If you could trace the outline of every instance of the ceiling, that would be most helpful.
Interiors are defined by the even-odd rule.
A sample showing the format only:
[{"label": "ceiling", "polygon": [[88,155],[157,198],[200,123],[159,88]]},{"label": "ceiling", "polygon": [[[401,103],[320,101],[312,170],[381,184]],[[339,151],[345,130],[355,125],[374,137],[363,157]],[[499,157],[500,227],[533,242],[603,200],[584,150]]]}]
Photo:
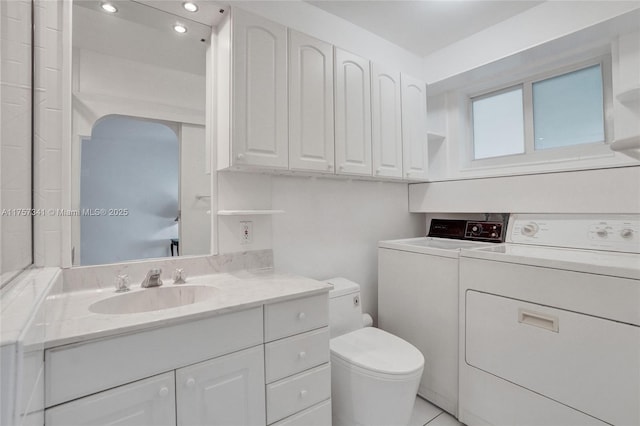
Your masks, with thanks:
[{"label": "ceiling", "polygon": [[339,1],[308,1],[308,3],[353,23],[373,33],[422,57],[531,8],[543,1],[510,0],[493,1],[485,0],[418,0],[411,1],[401,0],[390,1],[343,0]]}]

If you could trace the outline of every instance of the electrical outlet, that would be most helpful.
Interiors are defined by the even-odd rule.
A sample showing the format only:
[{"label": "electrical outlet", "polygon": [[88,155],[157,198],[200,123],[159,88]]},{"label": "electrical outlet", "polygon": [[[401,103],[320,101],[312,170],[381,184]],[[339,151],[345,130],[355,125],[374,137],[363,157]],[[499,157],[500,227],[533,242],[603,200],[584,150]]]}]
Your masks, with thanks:
[{"label": "electrical outlet", "polygon": [[240,226],[241,230],[240,240],[241,244],[248,244],[252,243],[253,237],[253,223],[250,221],[242,221],[240,222],[241,228]]}]

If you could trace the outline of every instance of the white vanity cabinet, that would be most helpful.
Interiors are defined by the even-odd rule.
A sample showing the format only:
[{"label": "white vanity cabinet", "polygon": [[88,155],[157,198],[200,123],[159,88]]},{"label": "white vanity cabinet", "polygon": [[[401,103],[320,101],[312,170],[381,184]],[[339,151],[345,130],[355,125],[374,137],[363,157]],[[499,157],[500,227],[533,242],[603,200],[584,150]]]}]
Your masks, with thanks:
[{"label": "white vanity cabinet", "polygon": [[427,180],[428,174],[428,155],[427,110],[426,83],[402,73],[401,77],[402,91],[402,125],[403,147],[403,164],[404,176],[405,180],[420,181]]},{"label": "white vanity cabinet", "polygon": [[402,137],[401,81],[399,72],[372,62],[371,69],[372,79],[371,90],[373,174],[377,177],[396,178],[403,178]]},{"label": "white vanity cabinet", "polygon": [[56,426],[117,424],[143,426],[188,426],[192,425],[229,426],[262,426],[282,421],[290,425],[331,424],[328,315],[328,294],[318,294],[165,326],[54,347],[45,351],[45,426]]},{"label": "white vanity cabinet", "polygon": [[234,7],[229,18],[221,24],[218,35],[218,112],[218,169],[234,167],[251,168],[288,169],[287,73],[287,27]]},{"label": "white vanity cabinet", "polygon": [[329,358],[328,303],[327,295],[319,295],[265,306],[265,361],[267,424],[290,425],[331,425],[331,409],[330,400],[331,394]]},{"label": "white vanity cabinet", "polygon": [[338,174],[371,176],[372,172],[371,135],[371,78],[369,60],[335,47],[335,135],[336,165]]},{"label": "white vanity cabinet", "polygon": [[288,73],[289,95],[289,169],[299,171],[314,171],[334,174],[334,115],[333,72],[333,45],[290,29],[289,34],[289,68]]}]

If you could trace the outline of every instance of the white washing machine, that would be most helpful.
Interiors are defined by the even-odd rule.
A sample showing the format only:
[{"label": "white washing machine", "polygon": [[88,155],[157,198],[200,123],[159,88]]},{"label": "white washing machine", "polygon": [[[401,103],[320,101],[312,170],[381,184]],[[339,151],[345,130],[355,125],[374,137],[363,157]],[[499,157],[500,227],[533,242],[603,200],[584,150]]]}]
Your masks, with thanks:
[{"label": "white washing machine", "polygon": [[379,327],[411,343],[421,351],[426,359],[418,394],[452,414],[458,416],[458,261],[460,250],[487,247],[493,243],[503,241],[503,223],[456,220],[432,219],[428,237],[378,242],[378,323]]},{"label": "white washing machine", "polygon": [[640,215],[511,215],[505,244],[474,250],[462,250],[460,260],[460,421],[468,425],[639,425],[640,418]]}]

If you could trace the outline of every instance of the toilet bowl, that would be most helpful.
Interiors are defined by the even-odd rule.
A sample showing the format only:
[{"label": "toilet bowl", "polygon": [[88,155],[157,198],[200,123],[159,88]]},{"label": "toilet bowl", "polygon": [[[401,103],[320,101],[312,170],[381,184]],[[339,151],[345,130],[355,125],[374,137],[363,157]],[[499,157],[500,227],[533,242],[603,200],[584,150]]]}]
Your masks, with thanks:
[{"label": "toilet bowl", "polygon": [[332,413],[334,426],[358,425],[365,426],[394,426],[406,425],[410,419],[424,364],[424,358],[420,351],[412,345],[398,337],[379,329],[371,327],[363,327],[363,318],[360,303],[359,285],[343,278],[326,280],[335,287],[330,293],[330,326]]}]

